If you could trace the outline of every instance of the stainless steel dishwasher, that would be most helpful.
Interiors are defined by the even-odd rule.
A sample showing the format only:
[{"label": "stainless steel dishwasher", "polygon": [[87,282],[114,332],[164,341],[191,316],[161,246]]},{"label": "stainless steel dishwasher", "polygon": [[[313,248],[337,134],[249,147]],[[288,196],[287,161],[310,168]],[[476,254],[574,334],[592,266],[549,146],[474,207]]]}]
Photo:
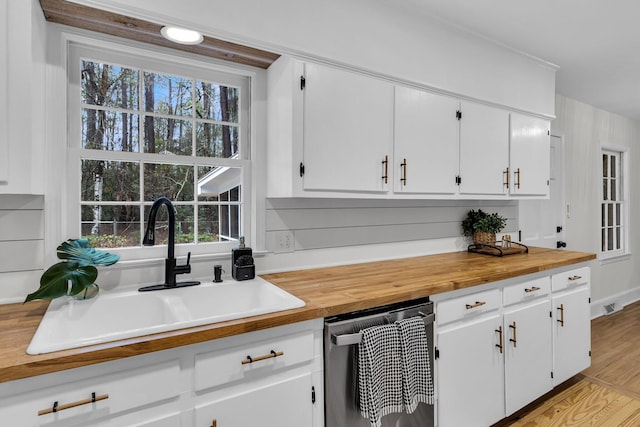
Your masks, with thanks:
[{"label": "stainless steel dishwasher", "polygon": [[[358,331],[366,327],[389,323],[416,316],[423,316],[429,345],[429,353],[432,372],[434,348],[433,339],[433,303],[426,298],[408,303],[389,305],[367,310],[326,318],[324,330],[325,394],[325,427],[370,427],[370,422],[361,415],[357,403],[357,361],[357,345],[361,339],[361,335]],[[382,419],[382,427],[434,427],[434,407],[421,402],[412,414],[401,413],[385,415]]]}]

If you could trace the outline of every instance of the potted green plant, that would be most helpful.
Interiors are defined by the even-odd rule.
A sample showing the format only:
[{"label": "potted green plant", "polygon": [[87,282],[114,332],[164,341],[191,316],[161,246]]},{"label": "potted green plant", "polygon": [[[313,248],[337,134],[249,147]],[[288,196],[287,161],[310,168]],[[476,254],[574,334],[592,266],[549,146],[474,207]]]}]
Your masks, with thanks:
[{"label": "potted green plant", "polygon": [[68,295],[78,299],[86,299],[91,298],[97,294],[99,289],[95,281],[98,275],[97,265],[102,265],[106,266],[114,264],[119,260],[119,256],[105,252],[89,247],[87,239],[70,239],[57,246],[57,255],[62,261],[53,265],[42,274],[40,281],[40,288],[26,297],[25,302],[37,299],[50,300],[63,296]]},{"label": "potted green plant", "polygon": [[507,220],[497,213],[488,213],[480,209],[468,211],[466,218],[462,222],[462,228],[464,236],[472,237],[474,244],[496,245],[496,233],[500,232],[505,227]]}]

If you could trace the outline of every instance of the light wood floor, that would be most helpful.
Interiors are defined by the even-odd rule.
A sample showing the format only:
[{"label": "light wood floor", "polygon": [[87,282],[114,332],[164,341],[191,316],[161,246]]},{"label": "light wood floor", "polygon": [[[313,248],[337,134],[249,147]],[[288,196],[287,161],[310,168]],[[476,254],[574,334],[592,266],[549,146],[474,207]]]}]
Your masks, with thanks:
[{"label": "light wood floor", "polygon": [[600,426],[613,427],[622,426],[635,427],[640,426],[640,302],[637,302],[612,315],[600,317],[592,321],[592,363],[591,367],[517,413],[492,427],[517,426],[537,427],[566,426]]}]

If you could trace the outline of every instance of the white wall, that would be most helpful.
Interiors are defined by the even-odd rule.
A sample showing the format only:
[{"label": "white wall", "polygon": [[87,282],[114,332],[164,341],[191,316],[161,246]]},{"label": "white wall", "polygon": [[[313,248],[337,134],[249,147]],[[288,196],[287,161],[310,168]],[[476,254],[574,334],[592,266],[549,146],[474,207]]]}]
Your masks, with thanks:
[{"label": "white wall", "polygon": [[391,0],[326,0],[322,1],[268,0],[201,1],[197,0],[168,1],[146,0],[71,0],[76,2],[164,24],[171,23],[189,26],[206,34],[270,50],[335,62],[476,99],[553,117],[555,77],[555,66],[500,46],[426,16],[422,16],[402,8],[402,3]]},{"label": "white wall", "polygon": [[[567,249],[598,253],[600,242],[600,202],[602,187],[602,182],[599,174],[601,169],[601,145],[606,144],[629,148],[630,161],[629,180],[631,194],[630,217],[630,251],[635,255],[640,249],[640,219],[635,214],[640,207],[640,175],[636,166],[640,164],[640,123],[635,121],[559,95],[556,98],[556,120],[552,122],[552,128],[559,130],[565,137],[565,180],[566,202],[570,207],[570,217],[566,219],[565,237],[567,242]],[[615,262],[604,262],[596,261],[592,263],[592,299],[597,302],[612,299],[621,294],[634,294],[640,285],[640,266],[632,256]]]}]

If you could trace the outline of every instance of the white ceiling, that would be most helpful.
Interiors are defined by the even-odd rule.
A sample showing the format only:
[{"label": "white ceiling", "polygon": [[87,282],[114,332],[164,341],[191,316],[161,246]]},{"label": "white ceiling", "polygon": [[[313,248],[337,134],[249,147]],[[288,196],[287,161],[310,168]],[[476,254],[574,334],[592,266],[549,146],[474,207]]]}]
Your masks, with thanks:
[{"label": "white ceiling", "polygon": [[452,0],[404,0],[393,2],[398,7],[405,7],[413,13],[426,14],[513,48],[536,56],[559,66],[556,81],[556,92],[563,95],[633,119],[640,120],[640,1],[635,0]]}]

